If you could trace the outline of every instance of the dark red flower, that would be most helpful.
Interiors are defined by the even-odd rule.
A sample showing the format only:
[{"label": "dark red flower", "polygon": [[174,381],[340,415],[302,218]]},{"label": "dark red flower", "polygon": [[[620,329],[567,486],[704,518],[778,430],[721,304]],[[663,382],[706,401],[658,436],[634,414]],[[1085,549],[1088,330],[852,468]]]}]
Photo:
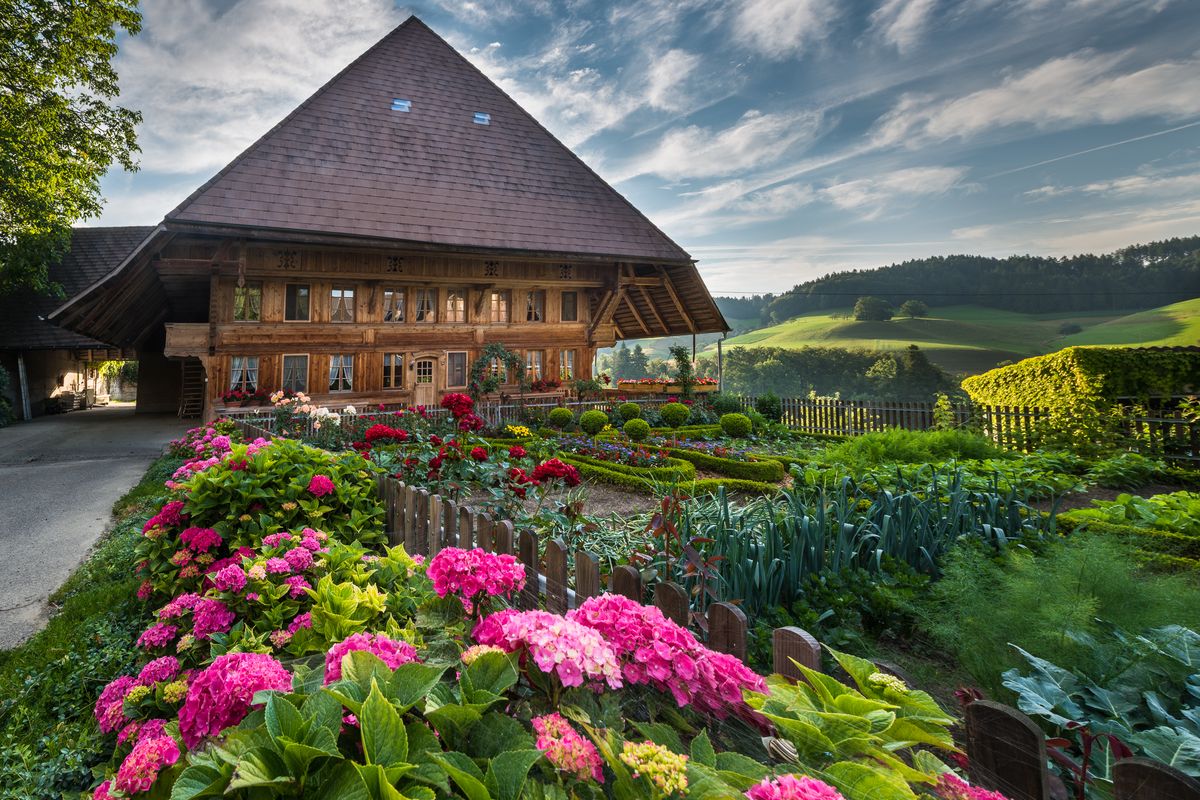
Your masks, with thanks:
[{"label": "dark red flower", "polygon": [[481,446],[477,446],[471,450],[470,454],[473,459],[479,462],[483,462],[488,460],[489,454],[486,448]]}]

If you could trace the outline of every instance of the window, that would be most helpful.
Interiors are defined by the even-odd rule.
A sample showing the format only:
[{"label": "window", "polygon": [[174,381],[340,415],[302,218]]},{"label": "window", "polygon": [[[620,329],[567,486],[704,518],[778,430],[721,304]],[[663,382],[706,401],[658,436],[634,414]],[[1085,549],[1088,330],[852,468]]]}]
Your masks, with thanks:
[{"label": "window", "polygon": [[346,323],[354,321],[354,289],[349,287],[333,287],[331,291],[331,322]]},{"label": "window", "polygon": [[406,310],[405,305],[406,295],[404,289],[390,289],[384,291],[384,307],[383,322],[404,322],[406,318]]},{"label": "window", "polygon": [[464,352],[451,352],[447,354],[447,387],[461,387],[466,386],[467,380],[467,354]]},{"label": "window", "polygon": [[507,367],[500,359],[493,358],[490,363],[490,371],[491,377],[497,378],[501,384],[507,384],[509,381]]},{"label": "window", "polygon": [[573,322],[578,321],[578,293],[574,291],[562,292],[561,299],[561,320],[564,322]]},{"label": "window", "polygon": [[526,321],[531,322],[544,322],[545,300],[546,295],[544,290],[532,290],[527,293],[526,314]]},{"label": "window", "polygon": [[261,282],[253,282],[234,288],[234,320],[239,322],[244,321],[259,321],[261,317],[262,287]]},{"label": "window", "polygon": [[466,322],[466,290],[452,289],[447,291],[446,297],[445,322],[450,323],[461,323]]},{"label": "window", "polygon": [[282,365],[282,389],[297,393],[307,391],[308,364],[309,360],[308,355],[284,355]]},{"label": "window", "polygon": [[285,321],[308,321],[310,317],[310,304],[309,299],[310,289],[309,285],[293,284],[287,284],[285,290]]},{"label": "window", "polygon": [[329,392],[347,392],[353,390],[353,354],[336,354],[331,356],[329,379]]},{"label": "window", "polygon": [[492,290],[490,296],[490,321],[493,323],[509,323],[509,292],[506,290]]},{"label": "window", "polygon": [[400,353],[384,353],[383,358],[383,389],[400,389],[404,387],[404,355]]},{"label": "window", "polygon": [[416,295],[416,300],[415,321],[419,323],[431,323],[436,322],[436,289],[418,289]]},{"label": "window", "polygon": [[526,367],[527,377],[532,381],[540,380],[543,376],[544,351],[538,350],[531,350],[526,352]]},{"label": "window", "polygon": [[560,380],[566,381],[573,380],[575,376],[575,350],[561,350],[559,356],[559,374]]},{"label": "window", "polygon": [[231,358],[230,390],[240,390],[246,392],[253,392],[257,389],[258,379],[259,361],[258,357],[235,356]]},{"label": "window", "polygon": [[415,379],[417,384],[432,384],[434,376],[434,362],[430,359],[424,359],[416,362],[415,373]]}]

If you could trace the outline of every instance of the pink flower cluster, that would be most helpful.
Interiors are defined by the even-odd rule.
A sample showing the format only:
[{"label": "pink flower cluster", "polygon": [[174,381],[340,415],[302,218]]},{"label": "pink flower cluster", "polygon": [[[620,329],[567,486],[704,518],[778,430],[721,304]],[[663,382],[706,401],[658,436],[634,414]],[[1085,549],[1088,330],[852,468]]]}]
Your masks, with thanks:
[{"label": "pink flower cluster", "polygon": [[971,786],[956,775],[947,772],[942,774],[933,790],[935,796],[944,800],[1008,800],[1001,792]]},{"label": "pink flower cluster", "polygon": [[326,655],[325,680],[326,685],[341,679],[343,658],[350,652],[363,651],[371,653],[378,657],[392,670],[403,664],[418,660],[416,649],[407,642],[394,640],[383,634],[356,633],[330,648]]},{"label": "pink flower cluster", "polygon": [[176,763],[180,755],[180,750],[174,738],[166,735],[152,737],[140,738],[119,768],[113,781],[113,787],[127,795],[133,795],[149,790],[157,778],[162,769]]},{"label": "pink flower cluster", "polygon": [[180,535],[180,539],[185,546],[196,553],[206,552],[215,547],[219,547],[223,543],[223,539],[218,532],[210,528],[191,527],[184,530]]},{"label": "pink flower cluster", "polygon": [[307,487],[309,492],[313,495],[319,497],[325,496],[335,491],[335,483],[327,476],[318,474],[312,477]]},{"label": "pink flower cluster", "polygon": [[193,749],[205,738],[241,721],[251,709],[254,693],[265,690],[289,691],[291,687],[291,674],[271,655],[256,653],[231,653],[217,657],[210,666],[195,676],[189,688],[186,699],[179,713],[180,732],[185,744]]},{"label": "pink flower cluster", "polygon": [[102,691],[94,707],[94,715],[101,733],[109,733],[115,731],[129,721],[123,711],[123,700],[128,691],[136,685],[135,679],[131,676],[126,675],[117,678],[109,683]]},{"label": "pink flower cluster", "polygon": [[765,681],[735,657],[712,651],[700,644],[690,632],[668,619],[655,607],[645,606],[619,595],[606,594],[589,599],[568,614],[568,618],[599,633],[613,648],[620,659],[625,680],[634,684],[648,684],[662,691],[670,691],[680,706],[692,705],[702,711],[724,717],[731,711],[744,709],[743,690],[766,691]]},{"label": "pink flower cluster", "polygon": [[206,639],[215,634],[229,631],[237,617],[222,601],[210,598],[205,598],[198,601],[193,610],[193,634],[198,639]]},{"label": "pink flower cluster", "polygon": [[442,550],[430,560],[427,572],[439,597],[445,597],[450,594],[458,596],[468,614],[473,612],[476,599],[480,594],[508,596],[524,588],[526,577],[523,565],[513,555],[489,553],[479,548],[467,550],[451,547]]},{"label": "pink flower cluster", "polygon": [[213,586],[219,591],[236,593],[245,588],[247,581],[246,571],[240,566],[233,563],[217,571],[212,577]]},{"label": "pink flower cluster", "polygon": [[180,663],[174,656],[163,656],[147,663],[141,670],[136,680],[137,685],[150,686],[156,683],[175,679],[180,671]]},{"label": "pink flower cluster", "polygon": [[160,509],[159,513],[150,518],[144,525],[143,533],[157,527],[167,528],[180,526],[183,518],[182,510],[184,506],[184,501],[176,500],[167,503]]},{"label": "pink flower cluster", "polygon": [[835,788],[819,780],[806,776],[785,775],[774,779],[765,779],[748,790],[744,795],[750,800],[844,800],[843,795]]},{"label": "pink flower cluster", "polygon": [[180,630],[177,626],[159,622],[151,626],[140,635],[136,643],[137,647],[152,649],[164,647],[173,641]]},{"label": "pink flower cluster", "polygon": [[532,719],[532,726],[537,734],[536,747],[545,752],[547,760],[557,769],[570,774],[579,780],[592,779],[603,784],[602,760],[593,744],[576,731],[557,712]]},{"label": "pink flower cluster", "polygon": [[567,618],[546,612],[504,610],[486,618],[474,629],[473,636],[478,643],[500,647],[509,653],[524,648],[542,673],[556,675],[564,687],[580,686],[586,682],[598,689],[605,685],[616,690],[622,686],[621,671],[616,654],[598,632]]}]

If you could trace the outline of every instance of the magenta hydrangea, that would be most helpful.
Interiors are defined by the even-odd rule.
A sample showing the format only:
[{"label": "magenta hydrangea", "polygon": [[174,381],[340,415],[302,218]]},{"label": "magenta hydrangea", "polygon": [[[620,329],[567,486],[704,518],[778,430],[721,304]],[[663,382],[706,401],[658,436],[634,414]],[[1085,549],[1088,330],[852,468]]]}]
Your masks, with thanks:
[{"label": "magenta hydrangea", "polygon": [[150,649],[164,647],[174,640],[179,630],[177,626],[164,623],[157,623],[144,631],[138,638],[136,645],[141,648]]},{"label": "magenta hydrangea", "polygon": [[206,552],[221,545],[224,540],[215,529],[192,527],[185,530],[180,534],[180,538],[184,545],[196,553]]},{"label": "magenta hydrangea", "polygon": [[311,612],[304,612],[293,619],[288,628],[288,633],[293,635],[300,629],[312,629]]},{"label": "magenta hydrangea", "polygon": [[309,492],[315,496],[320,497],[333,493],[335,490],[335,483],[327,476],[318,474],[313,476],[307,488]]},{"label": "magenta hydrangea", "polygon": [[139,740],[119,768],[113,782],[113,787],[129,795],[141,793],[150,789],[162,769],[175,763],[180,755],[178,744],[172,737],[166,735]]},{"label": "magenta hydrangea", "polygon": [[251,709],[254,693],[266,690],[288,691],[291,686],[291,674],[271,655],[256,653],[231,653],[216,657],[211,665],[195,676],[190,685],[186,699],[179,713],[180,734],[188,748],[194,748],[205,738],[240,722]]},{"label": "magenta hydrangea", "polygon": [[277,574],[286,574],[292,571],[289,563],[286,559],[276,557],[268,559],[265,565],[268,573]]},{"label": "magenta hydrangea", "polygon": [[127,692],[137,684],[133,676],[122,676],[115,679],[105,686],[94,706],[94,714],[101,732],[108,733],[115,731],[129,722],[123,711],[123,701]]},{"label": "magenta hydrangea", "polygon": [[112,780],[106,780],[97,786],[92,795],[92,800],[117,800],[110,793]]},{"label": "magenta hydrangea", "polygon": [[369,652],[380,658],[390,669],[395,669],[403,664],[419,660],[415,648],[407,642],[394,640],[383,634],[360,633],[353,634],[343,641],[332,646],[327,652],[325,662],[325,684],[327,685],[341,679],[343,658],[350,652],[361,651]]},{"label": "magenta hydrangea", "polygon": [[843,795],[835,788],[819,780],[806,776],[784,775],[777,778],[765,779],[748,790],[744,795],[750,800],[844,800]]},{"label": "magenta hydrangea", "polygon": [[262,541],[264,548],[274,548],[280,546],[282,543],[290,541],[292,538],[291,534],[285,531],[281,531],[276,533],[265,536]]},{"label": "magenta hydrangea", "polygon": [[136,680],[137,684],[147,686],[160,682],[173,680],[180,673],[180,664],[177,658],[170,656],[164,656],[148,662],[141,670]]},{"label": "magenta hydrangea", "polygon": [[746,689],[765,693],[765,681],[735,657],[710,650],[697,641],[689,631],[665,617],[659,609],[643,605],[619,595],[606,594],[590,598],[568,614],[569,619],[599,633],[615,650],[620,659],[625,680],[634,684],[648,684],[662,691],[670,691],[679,706],[691,705],[722,718],[732,710],[745,710],[743,693]]},{"label": "magenta hydrangea", "polygon": [[543,611],[523,611],[505,610],[487,617],[474,629],[473,636],[478,643],[500,647],[509,653],[525,648],[533,661],[543,673],[556,675],[564,687],[580,686],[586,682],[594,688],[605,686],[615,689],[622,687],[621,672],[616,653],[597,632],[570,619]]},{"label": "magenta hydrangea", "polygon": [[313,556],[311,551],[303,547],[297,547],[287,551],[284,555],[284,558],[293,571],[302,572],[308,569],[313,564]]},{"label": "magenta hydrangea", "polygon": [[185,593],[174,598],[161,608],[158,613],[158,619],[163,621],[179,617],[184,613],[191,610],[200,599],[200,595],[193,593]]},{"label": "magenta hydrangea", "polygon": [[601,783],[605,782],[602,770],[603,762],[594,745],[575,731],[563,717],[556,713],[553,713],[532,719],[532,726],[537,734],[536,747],[544,752],[548,761],[557,769],[571,775],[579,780],[592,779]]},{"label": "magenta hydrangea", "polygon": [[236,593],[245,588],[247,581],[247,574],[241,566],[234,564],[230,564],[217,571],[212,577],[213,586],[219,591]]},{"label": "magenta hydrangea", "polygon": [[212,634],[228,632],[236,619],[236,613],[228,609],[224,603],[216,599],[205,598],[197,602],[193,611],[193,634],[198,639],[208,639]]},{"label": "magenta hydrangea", "polygon": [[450,594],[457,596],[468,613],[472,613],[478,597],[483,594],[508,596],[522,589],[525,584],[526,576],[524,567],[513,555],[490,553],[478,548],[467,550],[448,546],[430,560],[427,572],[439,597],[445,597]]},{"label": "magenta hydrangea", "polygon": [[933,790],[934,795],[943,800],[1009,800],[1002,793],[980,787],[971,786],[956,775],[947,772],[942,774]]},{"label": "magenta hydrangea", "polygon": [[159,513],[150,518],[144,525],[143,532],[148,531],[156,527],[177,527],[182,523],[184,502],[180,500],[176,500],[167,503],[160,509]]},{"label": "magenta hydrangea", "polygon": [[312,586],[302,576],[294,575],[286,578],[283,582],[290,587],[289,592],[289,597],[294,598],[304,597]]}]

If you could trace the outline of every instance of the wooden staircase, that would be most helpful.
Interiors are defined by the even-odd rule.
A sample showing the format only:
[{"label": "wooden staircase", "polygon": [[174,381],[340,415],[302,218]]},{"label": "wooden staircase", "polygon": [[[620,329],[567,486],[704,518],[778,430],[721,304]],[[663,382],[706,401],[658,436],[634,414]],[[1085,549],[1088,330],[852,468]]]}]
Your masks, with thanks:
[{"label": "wooden staircase", "polygon": [[183,359],[181,374],[181,389],[178,416],[183,419],[200,417],[203,412],[203,406],[206,378],[204,369],[199,359],[192,357]]}]

